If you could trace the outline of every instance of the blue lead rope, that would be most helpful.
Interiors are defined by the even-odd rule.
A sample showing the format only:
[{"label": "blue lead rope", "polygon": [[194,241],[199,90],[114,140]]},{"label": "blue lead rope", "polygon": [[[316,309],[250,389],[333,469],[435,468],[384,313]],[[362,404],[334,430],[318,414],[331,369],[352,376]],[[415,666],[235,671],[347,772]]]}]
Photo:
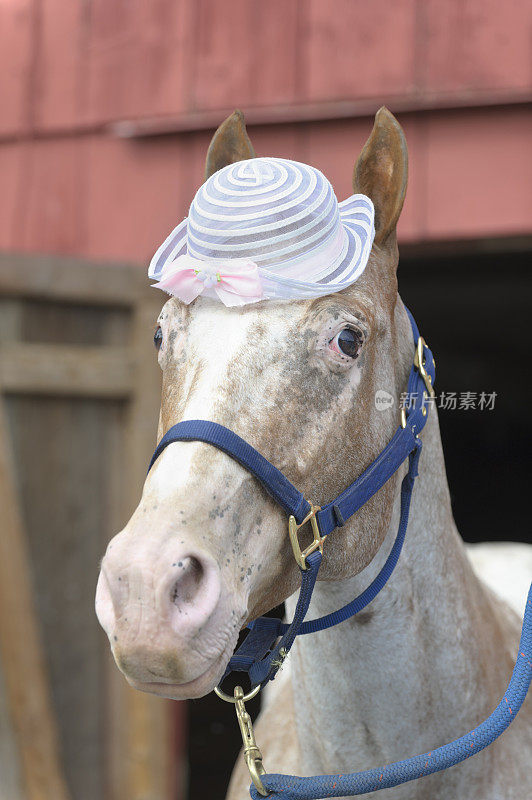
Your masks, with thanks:
[{"label": "blue lead rope", "polygon": [[[472,731],[450,743],[437,748],[429,752],[381,767],[344,775],[325,775],[310,777],[302,777],[278,774],[266,774],[260,777],[270,797],[285,800],[321,800],[321,798],[354,796],[396,786],[451,767],[467,759],[492,744],[506,729],[514,719],[526,697],[532,678],[532,588],[531,584],[526,606],[517,660],[509,684],[502,700],[490,716]],[[251,783],[250,793],[253,800],[261,800],[261,796]]]}]

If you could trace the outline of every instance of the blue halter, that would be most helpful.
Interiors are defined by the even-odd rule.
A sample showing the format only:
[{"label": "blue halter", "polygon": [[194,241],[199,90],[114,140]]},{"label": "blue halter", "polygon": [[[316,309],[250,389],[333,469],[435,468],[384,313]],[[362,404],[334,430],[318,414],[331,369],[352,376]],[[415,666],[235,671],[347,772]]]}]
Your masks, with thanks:
[{"label": "blue halter", "polygon": [[[532,676],[532,588],[528,603],[518,661],[504,702],[479,728],[461,739],[432,752],[380,769],[340,776],[319,776],[312,778],[264,774],[260,752],[254,742],[250,721],[243,704],[276,675],[298,635],[316,632],[340,623],[362,610],[382,589],[392,574],[401,552],[408,523],[409,508],[422,446],[419,436],[425,425],[434,391],[435,365],[432,353],[420,335],[413,317],[407,309],[414,337],[415,354],[407,385],[408,404],[401,411],[401,422],[389,443],[366,470],[334,500],[321,508],[309,503],[282,473],[242,438],[218,423],[202,420],[185,420],[171,427],[160,441],[151,460],[148,472],[166,446],[179,441],[202,441],[217,447],[254,475],[289,516],[289,534],[296,561],[301,571],[301,587],[292,622],[288,624],[274,618],[260,617],[249,624],[250,633],[228,663],[224,678],[232,672],[243,672],[249,674],[252,690],[245,696],[232,698],[217,690],[219,695],[237,704],[237,715],[243,735],[246,759],[253,779],[251,793],[254,798],[280,792],[285,800],[303,800],[361,794],[392,786],[443,769],[467,758],[492,742],[510,724],[526,695]],[[314,620],[304,621],[321,564],[324,542],[327,536],[359,510],[394,474],[408,457],[408,470],[402,482],[399,526],[391,552],[378,575],[360,595],[337,611]],[[302,551],[298,542],[298,530],[310,524],[314,541]],[[507,711],[509,701],[512,711]]]}]

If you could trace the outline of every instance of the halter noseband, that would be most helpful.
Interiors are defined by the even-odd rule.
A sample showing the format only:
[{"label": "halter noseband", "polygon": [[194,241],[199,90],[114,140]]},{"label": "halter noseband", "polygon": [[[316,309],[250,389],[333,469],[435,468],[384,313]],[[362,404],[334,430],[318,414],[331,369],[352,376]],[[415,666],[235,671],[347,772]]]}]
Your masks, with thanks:
[{"label": "halter noseband", "polygon": [[[249,624],[250,633],[230,660],[223,678],[233,672],[246,672],[249,676],[252,688],[245,696],[238,686],[232,698],[217,687],[216,694],[235,705],[244,743],[244,754],[253,782],[251,793],[254,798],[282,791],[284,799],[310,800],[316,798],[361,794],[396,785],[456,764],[490,744],[512,721],[502,703],[484,723],[465,737],[426,754],[376,770],[340,776],[317,776],[313,778],[299,778],[295,776],[268,775],[266,788],[261,754],[254,740],[250,717],[245,710],[244,702],[257,694],[261,687],[274,678],[298,635],[316,632],[338,624],[361,611],[383,588],[397,564],[406,533],[411,498],[422,446],[419,436],[425,425],[431,400],[434,396],[435,363],[432,353],[419,333],[413,315],[406,309],[411,324],[415,346],[415,352],[407,386],[407,404],[401,410],[401,422],[391,440],[366,470],[333,501],[322,507],[310,503],[282,473],[241,437],[218,423],[202,420],[186,420],[171,427],[159,442],[149,465],[148,473],[167,445],[181,441],[201,441],[217,447],[254,475],[289,516],[288,531],[295,559],[301,571],[301,587],[292,622],[288,624],[270,617],[260,617]],[[361,594],[341,609],[314,620],[304,622],[321,563],[325,538],[341,526],[381,489],[408,457],[408,471],[402,482],[399,526],[392,549],[378,575]],[[515,715],[525,697],[532,675],[532,590],[531,586],[520,647],[520,655],[505,698],[507,707],[511,691]],[[314,540],[302,551],[298,539],[298,531],[309,523]],[[474,744],[467,739],[467,747],[462,741],[476,734]]]}]

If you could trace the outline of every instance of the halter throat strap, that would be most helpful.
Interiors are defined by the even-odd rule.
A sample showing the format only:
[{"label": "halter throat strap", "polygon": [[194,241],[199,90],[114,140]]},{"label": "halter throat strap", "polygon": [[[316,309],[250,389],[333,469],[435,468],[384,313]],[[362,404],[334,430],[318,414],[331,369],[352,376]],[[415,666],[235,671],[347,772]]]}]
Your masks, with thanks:
[{"label": "halter throat strap", "polygon": [[[273,679],[298,634],[312,633],[337,624],[359,612],[374,598],[387,582],[399,558],[407,528],[410,502],[421,450],[420,433],[425,425],[434,391],[435,364],[431,351],[419,334],[415,321],[407,308],[414,339],[415,353],[408,380],[406,405],[401,409],[401,422],[389,443],[363,473],[336,498],[322,508],[311,504],[282,473],[244,439],[218,423],[204,420],[186,420],[171,427],[159,442],[149,465],[148,473],[161,454],[170,444],[181,441],[202,441],[220,449],[256,477],[265,489],[289,516],[289,533],[295,557],[302,574],[302,584],[293,620],[289,625],[277,619],[262,617],[249,624],[250,633],[230,661],[225,676],[234,670],[247,672],[254,687]],[[315,620],[304,622],[320,566],[325,538],[354,514],[387,482],[408,457],[408,472],[401,485],[401,506],[399,526],[393,547],[381,571],[364,592],[340,610]],[[299,527],[311,523],[315,541],[302,552],[297,539]]]}]

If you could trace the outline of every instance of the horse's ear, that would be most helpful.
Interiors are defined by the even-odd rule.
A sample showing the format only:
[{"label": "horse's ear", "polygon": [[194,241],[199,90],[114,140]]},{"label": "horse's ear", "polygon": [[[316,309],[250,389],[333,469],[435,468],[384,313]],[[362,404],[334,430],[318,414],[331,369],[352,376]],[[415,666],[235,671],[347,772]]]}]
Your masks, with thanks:
[{"label": "horse's ear", "polygon": [[211,141],[206,157],[205,180],[225,166],[229,164],[255,157],[254,150],[246,130],[243,113],[239,110],[235,110],[217,129]]},{"label": "horse's ear", "polygon": [[376,114],[373,130],[356,163],[353,175],[353,187],[355,193],[363,193],[370,197],[375,207],[375,226],[376,230],[375,243],[382,245],[395,230],[405,197],[408,177],[408,154],[405,136],[401,127],[389,110],[383,105]]}]

